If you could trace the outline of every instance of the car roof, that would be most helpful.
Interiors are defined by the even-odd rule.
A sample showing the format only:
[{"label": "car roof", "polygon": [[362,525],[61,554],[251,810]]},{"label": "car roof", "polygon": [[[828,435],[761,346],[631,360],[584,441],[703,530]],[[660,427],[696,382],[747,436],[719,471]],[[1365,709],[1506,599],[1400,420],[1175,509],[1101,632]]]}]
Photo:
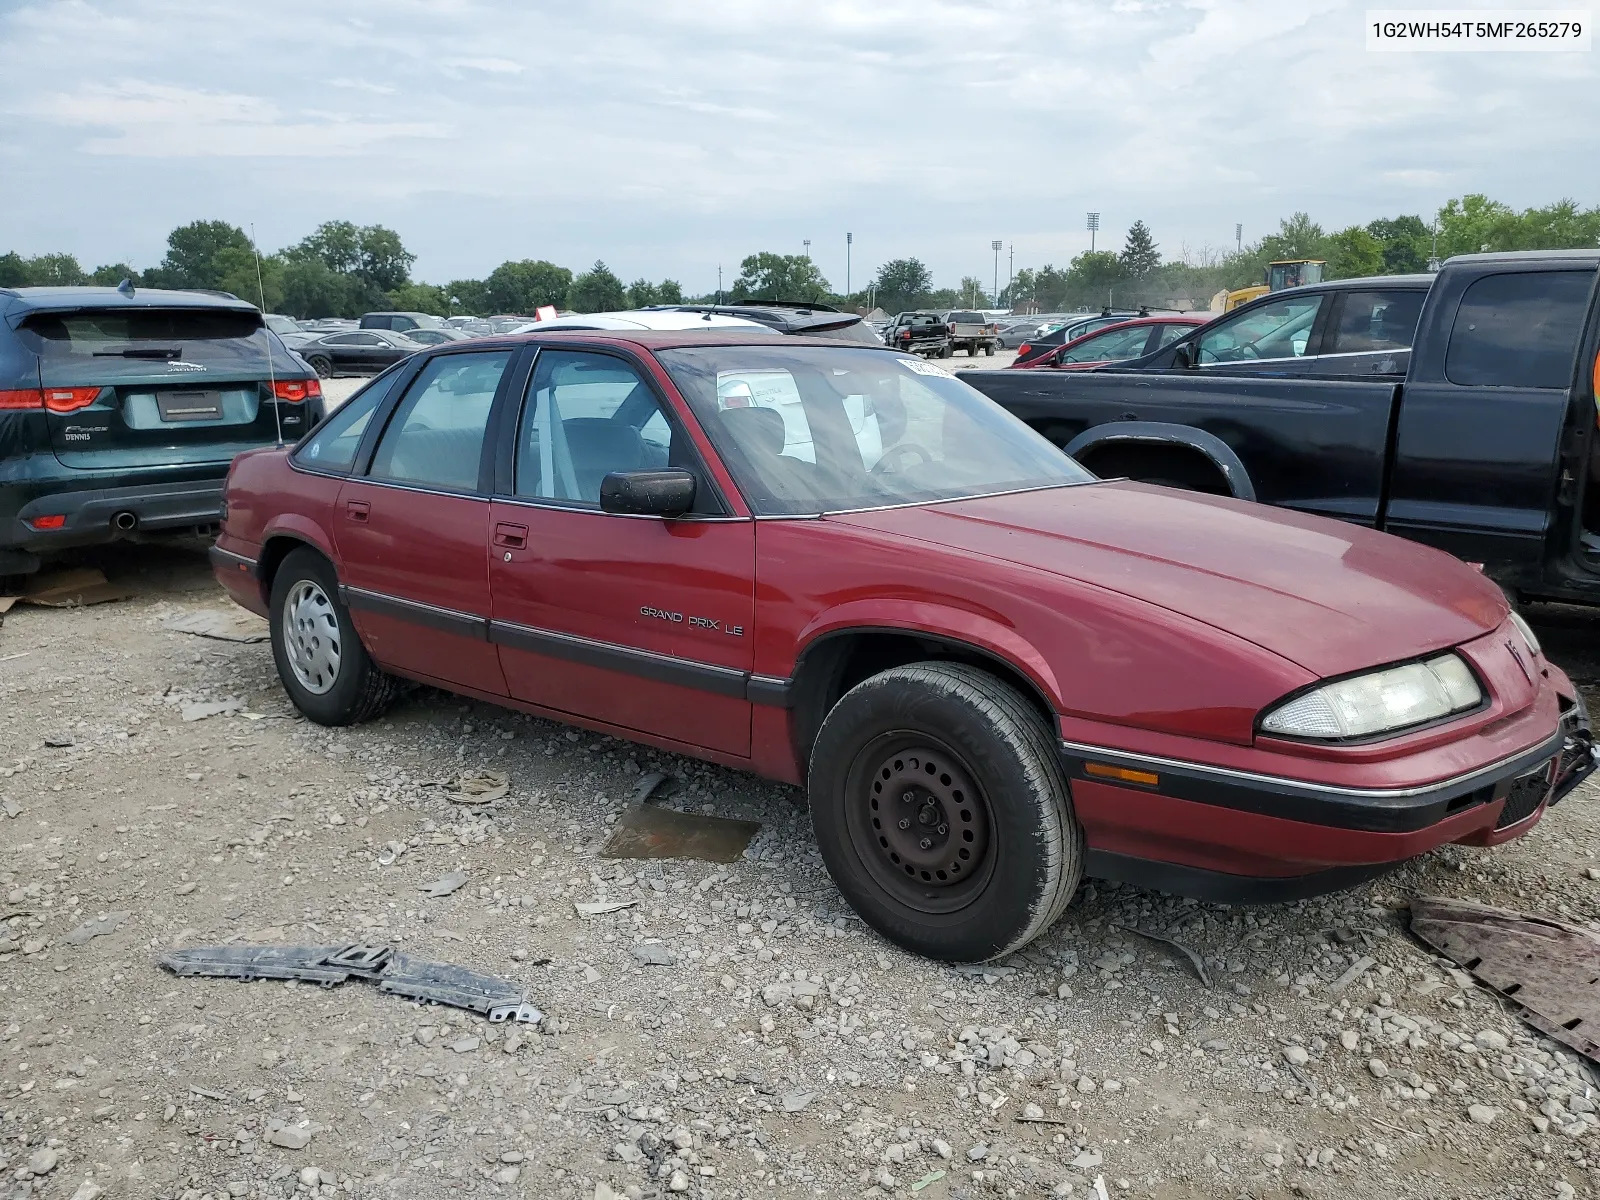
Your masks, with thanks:
[{"label": "car roof", "polygon": [[[609,330],[555,329],[539,332],[517,332],[427,348],[430,353],[474,352],[491,347],[545,342],[550,334],[561,335],[561,341],[577,345],[628,346],[651,352],[670,349],[730,346],[781,346],[786,349],[802,346],[820,346],[872,351],[881,348],[857,342],[821,337],[810,337],[802,339],[776,338],[768,328],[752,330],[729,325],[699,333],[686,329],[660,330]],[[886,352],[892,352],[890,347],[881,347]]]},{"label": "car roof", "polygon": [[1369,288],[1413,289],[1427,291],[1436,277],[1431,272],[1395,275],[1354,277],[1303,285],[1267,293],[1249,303],[1255,304],[1258,300],[1294,293],[1317,292],[1332,290],[1365,290]]},{"label": "car roof", "polygon": [[1600,249],[1584,248],[1525,251],[1498,251],[1457,255],[1451,257],[1446,263],[1473,264],[1530,261],[1573,260],[1582,264],[1592,266],[1600,264]]},{"label": "car roof", "polygon": [[256,306],[229,293],[209,291],[135,288],[126,293],[114,287],[68,286],[0,288],[0,296],[9,300],[8,309],[14,313],[36,311],[44,312],[83,308],[125,309],[182,307],[226,310],[255,313],[260,311]]},{"label": "car roof", "polygon": [[841,311],[825,304],[813,304],[797,301],[771,301],[764,300],[742,303],[714,304],[693,304],[661,306],[655,311],[707,313],[753,320],[761,324],[791,332],[803,329],[848,326],[864,320],[860,315]]},{"label": "car roof", "polygon": [[769,326],[745,318],[696,310],[685,311],[676,309],[647,309],[591,314],[576,314],[526,324],[510,332],[517,334],[550,332],[557,330],[604,329],[621,331],[678,330],[703,330],[709,328],[743,329],[753,332],[769,332]]}]

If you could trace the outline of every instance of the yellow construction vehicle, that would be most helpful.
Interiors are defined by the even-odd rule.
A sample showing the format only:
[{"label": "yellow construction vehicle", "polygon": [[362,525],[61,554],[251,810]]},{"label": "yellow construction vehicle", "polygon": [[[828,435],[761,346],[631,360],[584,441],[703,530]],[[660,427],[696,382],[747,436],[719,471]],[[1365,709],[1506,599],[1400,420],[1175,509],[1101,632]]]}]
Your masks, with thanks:
[{"label": "yellow construction vehicle", "polygon": [[1225,312],[1274,291],[1322,282],[1325,260],[1301,259],[1276,261],[1269,264],[1265,271],[1263,284],[1218,293],[1211,301],[1211,310]]}]

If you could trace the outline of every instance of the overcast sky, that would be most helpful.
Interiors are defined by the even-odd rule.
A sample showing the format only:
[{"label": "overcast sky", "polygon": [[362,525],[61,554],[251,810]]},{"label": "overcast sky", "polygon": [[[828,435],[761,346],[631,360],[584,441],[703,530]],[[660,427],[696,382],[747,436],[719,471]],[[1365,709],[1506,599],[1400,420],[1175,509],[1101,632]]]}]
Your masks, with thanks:
[{"label": "overcast sky", "polygon": [[0,0],[0,251],[71,251],[85,264],[158,262],[170,227],[200,217],[254,226],[264,250],[295,242],[325,218],[389,225],[418,256],[414,276],[433,282],[483,275],[506,258],[544,258],[578,269],[601,257],[625,279],[673,277],[700,293],[753,251],[810,252],[836,289],[845,286],[845,231],[855,232],[850,282],[858,287],[883,260],[916,254],[945,286],[969,273],[993,281],[992,238],[1014,245],[1016,267],[1065,262],[1087,247],[1086,210],[1102,212],[1102,247],[1142,217],[1168,256],[1231,245],[1237,220],[1250,241],[1299,208],[1330,228],[1399,212],[1431,213],[1447,197],[1481,190],[1520,207],[1567,197],[1597,203],[1596,54],[1379,54],[1364,49],[1364,5],[1328,0],[617,0],[529,4],[472,0],[272,0],[271,4],[183,0]]}]

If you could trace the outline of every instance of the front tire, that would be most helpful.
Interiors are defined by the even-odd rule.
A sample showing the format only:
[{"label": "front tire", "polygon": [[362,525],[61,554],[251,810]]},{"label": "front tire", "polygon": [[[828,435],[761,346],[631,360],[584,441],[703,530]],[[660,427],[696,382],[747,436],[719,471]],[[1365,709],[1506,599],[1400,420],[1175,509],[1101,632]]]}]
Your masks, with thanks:
[{"label": "front tire", "polygon": [[949,662],[925,662],[884,671],[856,686],[837,703],[824,721],[811,755],[808,787],[813,823],[822,857],[837,886],[865,921],[890,941],[920,955],[951,962],[985,961],[1010,954],[1046,931],[1070,902],[1083,872],[1084,841],[1047,725],[1015,689],[977,668]]},{"label": "front tire", "polygon": [[319,377],[324,379],[332,377],[333,367],[331,360],[324,356],[315,355],[307,359],[308,363]]},{"label": "front tire", "polygon": [[347,608],[340,599],[336,575],[328,559],[306,546],[287,555],[274,576],[269,613],[272,649],[280,680],[295,706],[310,720],[329,727],[360,723],[383,712],[398,693],[398,681],[376,667],[357,636]]}]

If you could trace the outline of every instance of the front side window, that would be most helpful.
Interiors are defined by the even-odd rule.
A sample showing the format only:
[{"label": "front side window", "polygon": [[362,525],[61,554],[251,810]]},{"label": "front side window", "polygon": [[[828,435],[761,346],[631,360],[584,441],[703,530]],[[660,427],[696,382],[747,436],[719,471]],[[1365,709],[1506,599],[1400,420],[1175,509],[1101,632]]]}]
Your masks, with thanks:
[{"label": "front side window", "polygon": [[1453,325],[1446,355],[1445,375],[1453,384],[1473,386],[1510,386],[1563,389],[1569,385],[1595,273],[1591,270],[1505,273],[1483,277],[1466,288]]},{"label": "front side window", "polygon": [[1150,332],[1149,326],[1138,326],[1127,329],[1111,329],[1087,338],[1079,344],[1063,351],[1058,361],[1062,363],[1079,363],[1113,361],[1132,358],[1143,354]]},{"label": "front side window", "polygon": [[426,364],[397,408],[379,442],[370,471],[372,478],[468,492],[478,488],[484,438],[493,398],[514,352],[506,351],[440,355]]},{"label": "front side window", "polygon": [[627,361],[608,355],[578,351],[550,350],[540,352],[522,414],[515,459],[515,491],[521,496],[593,505],[599,504],[601,480],[611,472],[667,467],[671,460],[671,429],[654,395]]},{"label": "front side window", "polygon": [[753,510],[760,515],[785,516],[916,503],[1094,481],[1094,477],[1017,419],[967,385],[921,360],[863,348],[728,346],[664,350],[657,354],[726,462]]},{"label": "front side window", "polygon": [[1345,294],[1329,353],[1361,353],[1409,349],[1412,344],[1426,293],[1422,289],[1382,291],[1353,291]]},{"label": "front side window", "polygon": [[1313,326],[1324,299],[1321,295],[1287,297],[1249,310],[1233,318],[1220,320],[1198,338],[1200,364],[1206,364],[1291,359],[1305,355]]},{"label": "front side window", "polygon": [[337,473],[347,473],[352,467],[361,441],[375,411],[393,390],[403,371],[393,370],[377,378],[341,406],[295,453],[295,461],[309,469]]}]

